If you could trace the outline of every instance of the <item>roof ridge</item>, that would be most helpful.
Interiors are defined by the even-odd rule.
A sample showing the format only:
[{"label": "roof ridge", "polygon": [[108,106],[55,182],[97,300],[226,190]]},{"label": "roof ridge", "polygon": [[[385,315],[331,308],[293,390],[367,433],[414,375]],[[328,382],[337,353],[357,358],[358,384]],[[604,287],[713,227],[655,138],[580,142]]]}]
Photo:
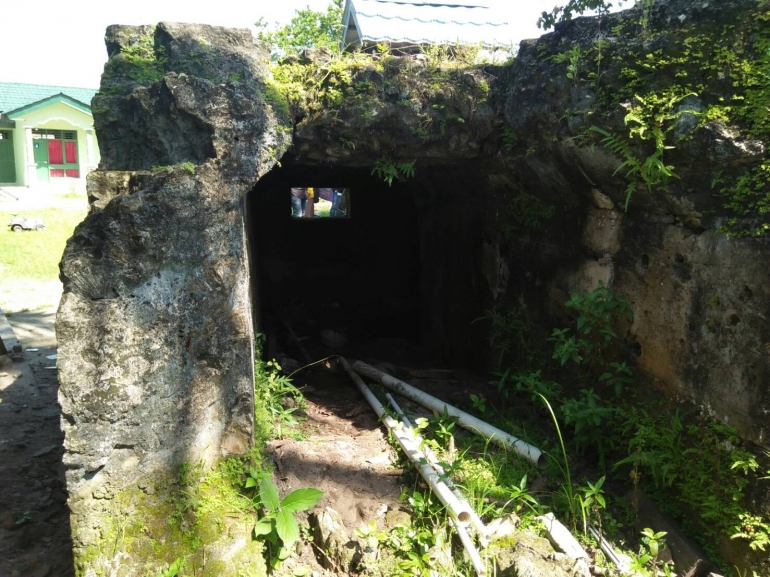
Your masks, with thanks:
[{"label": "roof ridge", "polygon": [[0,81],[0,85],[6,85],[25,86],[43,88],[52,88],[56,89],[61,88],[65,89],[86,90],[92,90],[96,92],[99,88],[95,88],[79,86],[50,85],[48,84],[26,83]]}]

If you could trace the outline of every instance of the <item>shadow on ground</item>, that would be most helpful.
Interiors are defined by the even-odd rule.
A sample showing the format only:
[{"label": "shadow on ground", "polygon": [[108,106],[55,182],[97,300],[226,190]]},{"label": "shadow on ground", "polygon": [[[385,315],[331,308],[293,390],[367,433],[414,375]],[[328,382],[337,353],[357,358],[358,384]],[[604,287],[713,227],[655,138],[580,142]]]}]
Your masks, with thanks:
[{"label": "shadow on ground", "polygon": [[0,366],[0,575],[11,577],[68,577],[74,574],[68,509],[62,462],[63,448],[63,435],[60,428],[60,409],[57,399],[58,383],[55,360],[45,358],[56,353],[56,348],[51,347],[25,352],[23,361],[6,362]]},{"label": "shadow on ground", "polygon": [[54,325],[56,314],[56,307],[49,307],[42,310],[7,313],[6,316],[14,331],[17,338],[25,348],[46,348],[57,347]]}]

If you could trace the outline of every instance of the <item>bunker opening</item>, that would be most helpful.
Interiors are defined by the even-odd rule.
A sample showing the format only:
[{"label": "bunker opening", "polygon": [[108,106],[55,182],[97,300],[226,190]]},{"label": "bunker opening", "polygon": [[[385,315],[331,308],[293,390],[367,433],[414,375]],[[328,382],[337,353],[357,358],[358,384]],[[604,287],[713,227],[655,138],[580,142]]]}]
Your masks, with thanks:
[{"label": "bunker opening", "polygon": [[303,362],[335,353],[362,354],[356,346],[380,342],[389,351],[376,351],[396,362],[399,355],[414,355],[468,368],[483,368],[483,329],[472,324],[482,314],[486,295],[477,278],[485,195],[479,189],[476,172],[443,165],[425,168],[425,177],[387,182],[373,174],[370,166],[316,166],[285,156],[282,164],[260,180],[246,198],[255,331],[265,337],[265,359],[287,357]]}]

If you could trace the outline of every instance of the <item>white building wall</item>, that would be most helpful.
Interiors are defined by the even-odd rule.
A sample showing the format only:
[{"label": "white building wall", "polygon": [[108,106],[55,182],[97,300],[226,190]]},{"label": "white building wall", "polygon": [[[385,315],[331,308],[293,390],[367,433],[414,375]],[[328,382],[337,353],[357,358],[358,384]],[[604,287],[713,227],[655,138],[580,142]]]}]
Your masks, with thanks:
[{"label": "white building wall", "polygon": [[[79,188],[84,188],[87,173],[97,167],[100,159],[97,141],[93,132],[93,117],[77,108],[64,102],[57,102],[39,109],[21,113],[17,116],[11,116],[16,122],[16,129],[12,130],[15,156],[17,185],[30,187],[45,184],[37,182],[33,153],[28,141],[31,137],[31,129],[50,129],[76,131],[80,177],[76,179],[72,178],[52,179],[51,185],[68,186],[74,184]],[[89,131],[92,136],[88,138]]]}]

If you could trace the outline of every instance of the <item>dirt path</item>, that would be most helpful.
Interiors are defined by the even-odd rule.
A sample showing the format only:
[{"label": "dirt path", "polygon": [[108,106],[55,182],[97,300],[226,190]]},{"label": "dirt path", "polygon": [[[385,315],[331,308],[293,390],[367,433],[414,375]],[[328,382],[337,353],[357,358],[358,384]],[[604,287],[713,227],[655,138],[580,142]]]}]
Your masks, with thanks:
[{"label": "dirt path", "polygon": [[398,498],[401,490],[399,478],[402,471],[395,468],[396,455],[388,443],[384,432],[371,408],[344,375],[330,374],[317,374],[306,380],[313,384],[306,391],[307,407],[303,410],[306,420],[301,426],[306,438],[299,441],[288,439],[271,442],[268,452],[276,466],[276,472],[280,481],[279,488],[286,492],[302,487],[313,487],[323,490],[325,494],[319,506],[330,506],[340,514],[347,529],[351,531],[401,506]]},{"label": "dirt path", "polygon": [[3,364],[0,371],[0,575],[12,577],[67,577],[73,575],[69,518],[61,459],[63,452],[63,436],[59,427],[60,411],[57,400],[58,381],[55,370],[49,368],[56,362],[45,357],[55,354],[57,349],[50,347],[34,352],[25,352],[23,361]]}]

